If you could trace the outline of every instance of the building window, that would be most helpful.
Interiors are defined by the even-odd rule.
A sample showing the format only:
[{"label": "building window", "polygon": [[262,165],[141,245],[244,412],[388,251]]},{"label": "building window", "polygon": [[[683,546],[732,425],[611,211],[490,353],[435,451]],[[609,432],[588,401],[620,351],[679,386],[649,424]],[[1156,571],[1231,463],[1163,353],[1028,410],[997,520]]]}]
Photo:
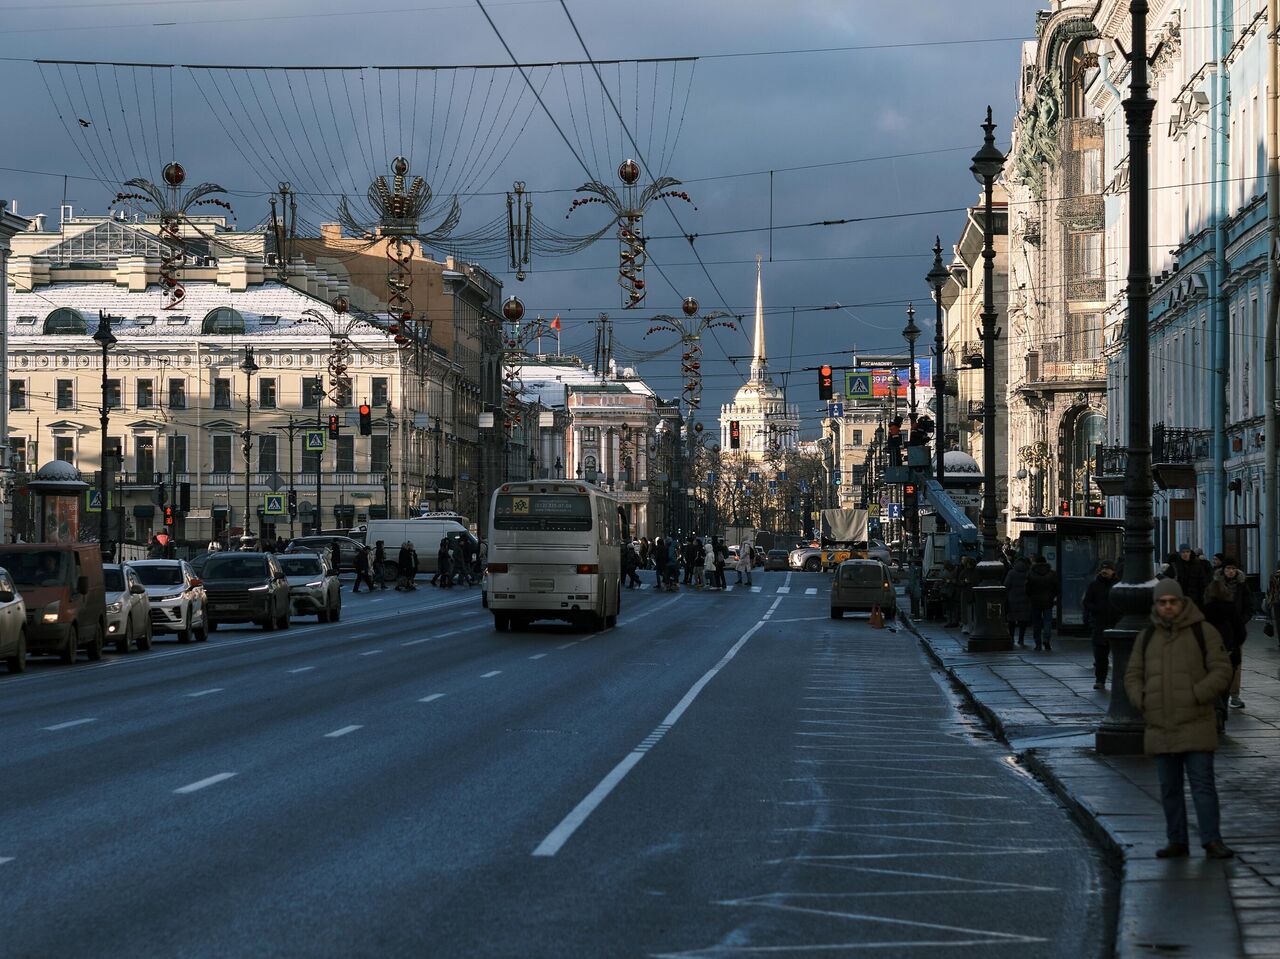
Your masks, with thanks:
[{"label": "building window", "polygon": [[140,379],[136,381],[136,405],[138,409],[151,409],[154,405],[154,381],[151,379]]},{"label": "building window", "polygon": [[57,409],[62,410],[71,410],[75,408],[74,395],[74,381],[67,379],[58,379],[56,387],[56,401]]},{"label": "building window", "polygon": [[230,473],[232,466],[232,436],[225,435],[214,435],[212,439],[213,450],[212,473]]},{"label": "building window", "polygon": [[373,377],[371,380],[371,405],[375,407],[381,407],[387,405],[389,401],[388,377]]},{"label": "building window", "polygon": [[230,380],[226,378],[215,378],[213,382],[213,405],[215,409],[230,409],[232,405],[231,386]]},{"label": "building window", "polygon": [[140,437],[135,440],[135,465],[139,482],[154,482],[155,464],[155,439],[150,437]]},{"label": "building window", "polygon": [[336,445],[336,470],[340,473],[351,473],[355,471],[354,436],[347,434],[337,436]]},{"label": "building window", "polygon": [[20,472],[25,472],[26,468],[27,456],[26,448],[27,442],[25,437],[10,437],[10,465],[13,470]]},{"label": "building window", "polygon": [[302,380],[302,391],[301,404],[303,408],[318,408],[320,401],[320,397],[323,391],[320,379],[315,377],[304,377]]},{"label": "building window", "polygon": [[301,468],[303,474],[309,474],[314,476],[320,469],[321,454],[317,451],[310,451],[304,450],[302,454],[302,464]]},{"label": "building window", "polygon": [[277,437],[273,435],[259,435],[258,440],[258,471],[264,473],[276,472],[277,468]]},{"label": "building window", "polygon": [[47,316],[43,326],[43,333],[48,334],[88,334],[88,323],[84,316],[77,310],[65,307],[56,309]]},{"label": "building window", "polygon": [[259,407],[262,409],[273,409],[277,407],[277,381],[273,378],[265,378],[259,380]]},{"label": "building window", "polygon": [[55,437],[55,459],[70,463],[74,463],[74,438],[70,437]]},{"label": "building window", "polygon": [[202,333],[209,334],[245,334],[245,321],[243,315],[233,308],[227,307],[220,307],[209,311],[204,318],[202,324]]},{"label": "building window", "polygon": [[390,437],[383,435],[372,435],[371,439],[370,452],[370,468],[373,473],[378,474],[385,473],[389,467],[389,455]]},{"label": "building window", "polygon": [[27,391],[27,384],[25,380],[11,380],[9,387],[9,410],[24,410],[28,409]]},{"label": "building window", "polygon": [[599,441],[599,429],[596,427],[584,427],[582,431],[583,441],[595,443]]},{"label": "building window", "polygon": [[[121,437],[115,436],[108,436],[104,453],[104,467],[113,470],[119,470],[123,465],[123,441]],[[111,458],[111,462],[105,462],[106,458]]]},{"label": "building window", "polygon": [[863,446],[863,431],[860,429],[852,430],[852,445],[857,446]]},{"label": "building window", "polygon": [[174,473],[186,473],[188,469],[187,450],[187,437],[182,435],[169,436],[169,469]]},{"label": "building window", "polygon": [[187,407],[185,385],[185,379],[174,378],[168,381],[168,405],[171,410],[185,410]]},{"label": "building window", "polygon": [[109,379],[106,383],[106,405],[108,409],[117,409],[121,407],[121,381],[118,379]]}]

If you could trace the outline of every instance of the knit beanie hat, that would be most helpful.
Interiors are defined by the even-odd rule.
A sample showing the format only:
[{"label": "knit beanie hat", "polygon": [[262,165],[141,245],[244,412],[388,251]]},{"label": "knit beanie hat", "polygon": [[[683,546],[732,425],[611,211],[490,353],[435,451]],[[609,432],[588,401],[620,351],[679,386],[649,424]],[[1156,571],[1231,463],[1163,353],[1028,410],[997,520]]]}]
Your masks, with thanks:
[{"label": "knit beanie hat", "polygon": [[1181,599],[1185,598],[1183,591],[1176,579],[1170,578],[1163,578],[1158,581],[1153,590],[1153,602],[1163,597],[1175,597]]}]

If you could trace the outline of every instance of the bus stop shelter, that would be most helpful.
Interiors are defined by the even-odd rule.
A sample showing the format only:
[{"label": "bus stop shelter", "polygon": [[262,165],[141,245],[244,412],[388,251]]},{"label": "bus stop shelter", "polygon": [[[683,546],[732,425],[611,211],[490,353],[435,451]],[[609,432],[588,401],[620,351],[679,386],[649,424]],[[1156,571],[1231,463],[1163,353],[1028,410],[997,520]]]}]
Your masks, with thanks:
[{"label": "bus stop shelter", "polygon": [[1123,523],[1121,519],[1072,516],[1017,516],[1013,522],[1031,524],[1032,528],[1021,533],[1018,538],[1018,552],[1029,558],[1038,554],[1044,557],[1056,573],[1059,593],[1056,620],[1057,631],[1067,634],[1082,634],[1086,631],[1081,603],[1085,590],[1097,574],[1100,562],[1109,560],[1119,568],[1122,557]]}]

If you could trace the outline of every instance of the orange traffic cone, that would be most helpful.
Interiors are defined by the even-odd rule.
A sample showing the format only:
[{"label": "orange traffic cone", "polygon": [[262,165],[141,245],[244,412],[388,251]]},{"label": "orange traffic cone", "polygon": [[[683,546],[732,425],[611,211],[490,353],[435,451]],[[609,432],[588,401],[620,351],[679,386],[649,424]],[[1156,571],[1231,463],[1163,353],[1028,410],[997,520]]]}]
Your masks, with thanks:
[{"label": "orange traffic cone", "polygon": [[874,606],[870,614],[870,626],[875,629],[883,629],[885,624],[884,616],[879,606]]}]

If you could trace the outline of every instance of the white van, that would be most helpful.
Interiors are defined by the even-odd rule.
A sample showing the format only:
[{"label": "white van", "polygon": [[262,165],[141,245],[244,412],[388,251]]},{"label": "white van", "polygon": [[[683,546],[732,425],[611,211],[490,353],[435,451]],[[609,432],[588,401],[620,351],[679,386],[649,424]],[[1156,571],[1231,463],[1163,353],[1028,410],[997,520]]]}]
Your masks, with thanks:
[{"label": "white van", "polygon": [[441,539],[447,536],[476,545],[475,537],[456,519],[438,517],[402,519],[372,519],[367,522],[365,533],[365,545],[372,549],[379,540],[383,541],[388,563],[394,565],[400,548],[405,541],[411,542],[418,555],[418,572],[435,573],[437,569],[437,557]]}]

